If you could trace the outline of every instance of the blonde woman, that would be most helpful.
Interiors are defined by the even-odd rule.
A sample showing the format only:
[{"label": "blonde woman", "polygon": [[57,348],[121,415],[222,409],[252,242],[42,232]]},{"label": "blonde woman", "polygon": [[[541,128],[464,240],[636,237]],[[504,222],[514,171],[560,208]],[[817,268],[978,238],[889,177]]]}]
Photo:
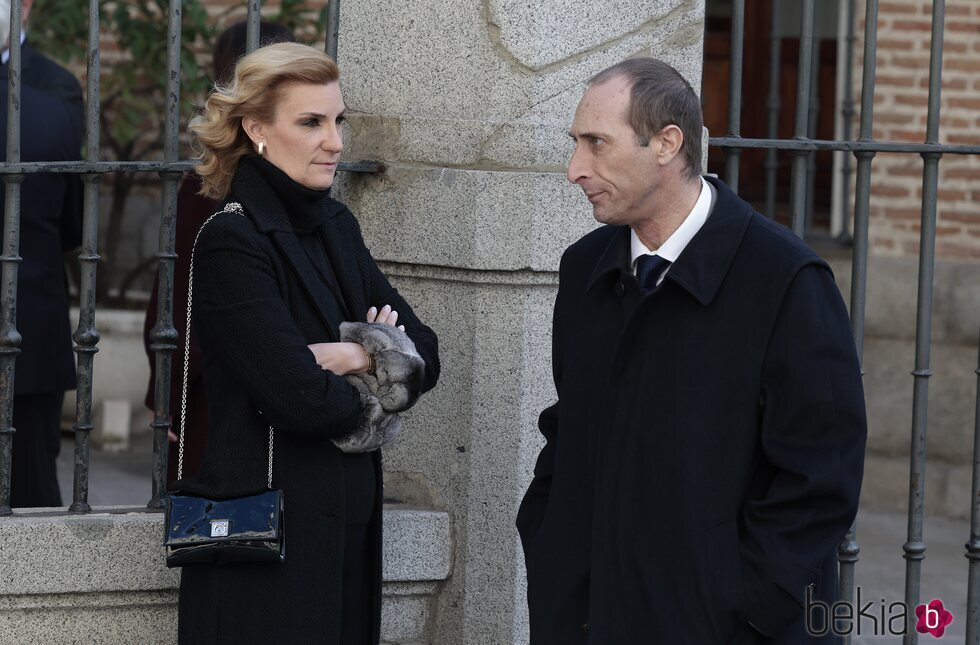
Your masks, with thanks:
[{"label": "blonde woman", "polygon": [[[193,328],[201,347],[211,423],[208,449],[199,475],[177,484],[180,490],[225,498],[265,488],[270,424],[275,430],[273,481],[285,499],[285,559],[278,563],[219,563],[184,567],[180,590],[180,643],[303,642],[355,645],[379,641],[381,565],[381,461],[377,446],[392,435],[392,405],[380,405],[363,383],[399,372],[402,399],[395,409],[405,408],[435,384],[440,370],[436,337],[382,275],[364,244],[357,221],[347,208],[329,195],[343,146],[341,128],[345,107],[335,63],[319,50],[293,43],[282,43],[261,48],[241,59],[229,86],[216,88],[191,127],[201,159],[202,194],[240,205],[216,216],[203,228],[194,249]],[[408,365],[387,365],[370,336],[376,334],[415,349],[422,360]],[[359,342],[341,342],[340,323],[367,322],[352,335]]]}]

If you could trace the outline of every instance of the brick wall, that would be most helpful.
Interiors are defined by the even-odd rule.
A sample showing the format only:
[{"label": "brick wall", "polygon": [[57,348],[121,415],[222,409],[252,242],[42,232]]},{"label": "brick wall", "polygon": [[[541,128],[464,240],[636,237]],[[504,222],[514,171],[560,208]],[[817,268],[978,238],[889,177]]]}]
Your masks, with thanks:
[{"label": "brick wall", "polygon": [[[884,0],[879,3],[877,73],[874,107],[874,138],[889,141],[924,142],[926,130],[931,30],[931,0]],[[980,140],[980,3],[975,0],[948,0],[946,6],[940,134],[940,143],[979,145]],[[918,254],[922,187],[922,158],[915,154],[879,154],[872,163],[870,230],[872,252],[879,255],[912,256]],[[980,261],[980,211],[976,203],[980,196],[980,158],[976,155],[945,155],[940,162],[936,252],[938,258]],[[864,11],[860,6],[857,28],[855,90],[859,106],[863,47]]]}]

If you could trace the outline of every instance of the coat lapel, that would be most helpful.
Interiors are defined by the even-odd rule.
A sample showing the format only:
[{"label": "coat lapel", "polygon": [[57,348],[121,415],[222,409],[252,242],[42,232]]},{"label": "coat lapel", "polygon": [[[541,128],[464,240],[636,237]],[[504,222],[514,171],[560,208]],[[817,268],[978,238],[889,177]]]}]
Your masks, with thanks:
[{"label": "coat lapel", "polygon": [[[671,280],[686,290],[704,306],[709,305],[719,289],[737,252],[753,214],[752,208],[717,179],[705,177],[717,191],[717,198],[706,222],[685,248],[666,274],[665,280]],[[607,275],[617,270],[621,273],[630,271],[629,226],[617,226],[610,236],[608,245],[598,259],[586,287],[590,290]]]},{"label": "coat lapel", "polygon": [[[29,39],[26,39],[21,46],[21,80],[24,76],[28,71],[32,63],[34,51]],[[9,62],[9,58],[8,61],[0,66],[0,79],[8,79]]]},{"label": "coat lapel", "polygon": [[366,313],[368,306],[364,298],[364,290],[359,280],[360,275],[353,250],[349,248],[344,248],[342,241],[351,239],[350,235],[343,235],[341,229],[342,221],[335,217],[344,209],[343,205],[335,200],[328,198],[328,207],[330,213],[326,221],[318,230],[341,291],[344,302],[348,309],[347,314],[352,321],[362,321]]},{"label": "coat lapel", "polygon": [[671,267],[666,276],[684,288],[704,306],[709,305],[718,291],[733,261],[750,222],[753,212],[751,206],[742,200],[721,181],[711,177],[704,178],[717,190],[717,198],[706,222],[681,253],[677,260]]},{"label": "coat lapel", "polygon": [[333,340],[339,340],[336,331],[342,321],[334,318],[323,304],[332,296],[323,280],[319,278],[315,268],[310,261],[306,253],[300,245],[296,235],[291,231],[274,231],[271,235],[271,239],[286,262],[294,271],[321,320],[324,324]]},{"label": "coat lapel", "polygon": [[[320,278],[295,234],[280,201],[259,173],[247,164],[241,163],[233,184],[233,196],[242,202],[246,212],[261,233],[268,235],[284,261],[294,272],[332,340],[339,340],[336,331],[343,320],[337,320],[323,304],[332,297],[328,288]],[[329,259],[334,262],[332,254]]]}]

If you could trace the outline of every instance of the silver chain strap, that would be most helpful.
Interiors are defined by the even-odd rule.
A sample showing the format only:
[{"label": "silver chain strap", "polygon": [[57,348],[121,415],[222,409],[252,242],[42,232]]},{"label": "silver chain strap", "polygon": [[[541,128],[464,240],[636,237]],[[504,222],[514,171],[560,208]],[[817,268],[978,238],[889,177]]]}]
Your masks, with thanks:
[{"label": "silver chain strap", "polygon": [[[181,430],[179,440],[178,465],[177,480],[182,479],[183,459],[184,454],[189,370],[191,323],[192,315],[193,281],[194,253],[201,232],[206,225],[217,216],[224,213],[235,213],[244,216],[244,210],[238,202],[230,202],[220,211],[213,214],[203,223],[196,236],[192,247],[189,266],[188,293],[186,321],[184,344],[184,356],[181,398]],[[272,489],[273,449],[274,430],[270,424],[269,431],[268,488]]]}]

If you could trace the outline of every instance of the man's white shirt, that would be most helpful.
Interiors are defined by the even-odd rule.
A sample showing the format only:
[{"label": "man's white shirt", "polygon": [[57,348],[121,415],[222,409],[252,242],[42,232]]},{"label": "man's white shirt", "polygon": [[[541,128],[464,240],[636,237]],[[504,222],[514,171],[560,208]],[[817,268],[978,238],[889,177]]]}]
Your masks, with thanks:
[{"label": "man's white shirt", "polygon": [[[712,187],[702,178],[700,195],[693,208],[681,224],[656,251],[648,249],[640,240],[635,231],[631,229],[631,271],[635,277],[638,258],[643,255],[656,255],[672,263],[676,261],[680,254],[704,224],[709,214],[712,202]],[[658,277],[656,284],[660,284],[670,267],[669,265]]]},{"label": "man's white shirt", "polygon": [[[9,48],[5,48],[0,54],[0,64],[8,64],[10,56]],[[21,46],[23,45],[26,39],[26,30],[21,30],[20,39]]]}]

